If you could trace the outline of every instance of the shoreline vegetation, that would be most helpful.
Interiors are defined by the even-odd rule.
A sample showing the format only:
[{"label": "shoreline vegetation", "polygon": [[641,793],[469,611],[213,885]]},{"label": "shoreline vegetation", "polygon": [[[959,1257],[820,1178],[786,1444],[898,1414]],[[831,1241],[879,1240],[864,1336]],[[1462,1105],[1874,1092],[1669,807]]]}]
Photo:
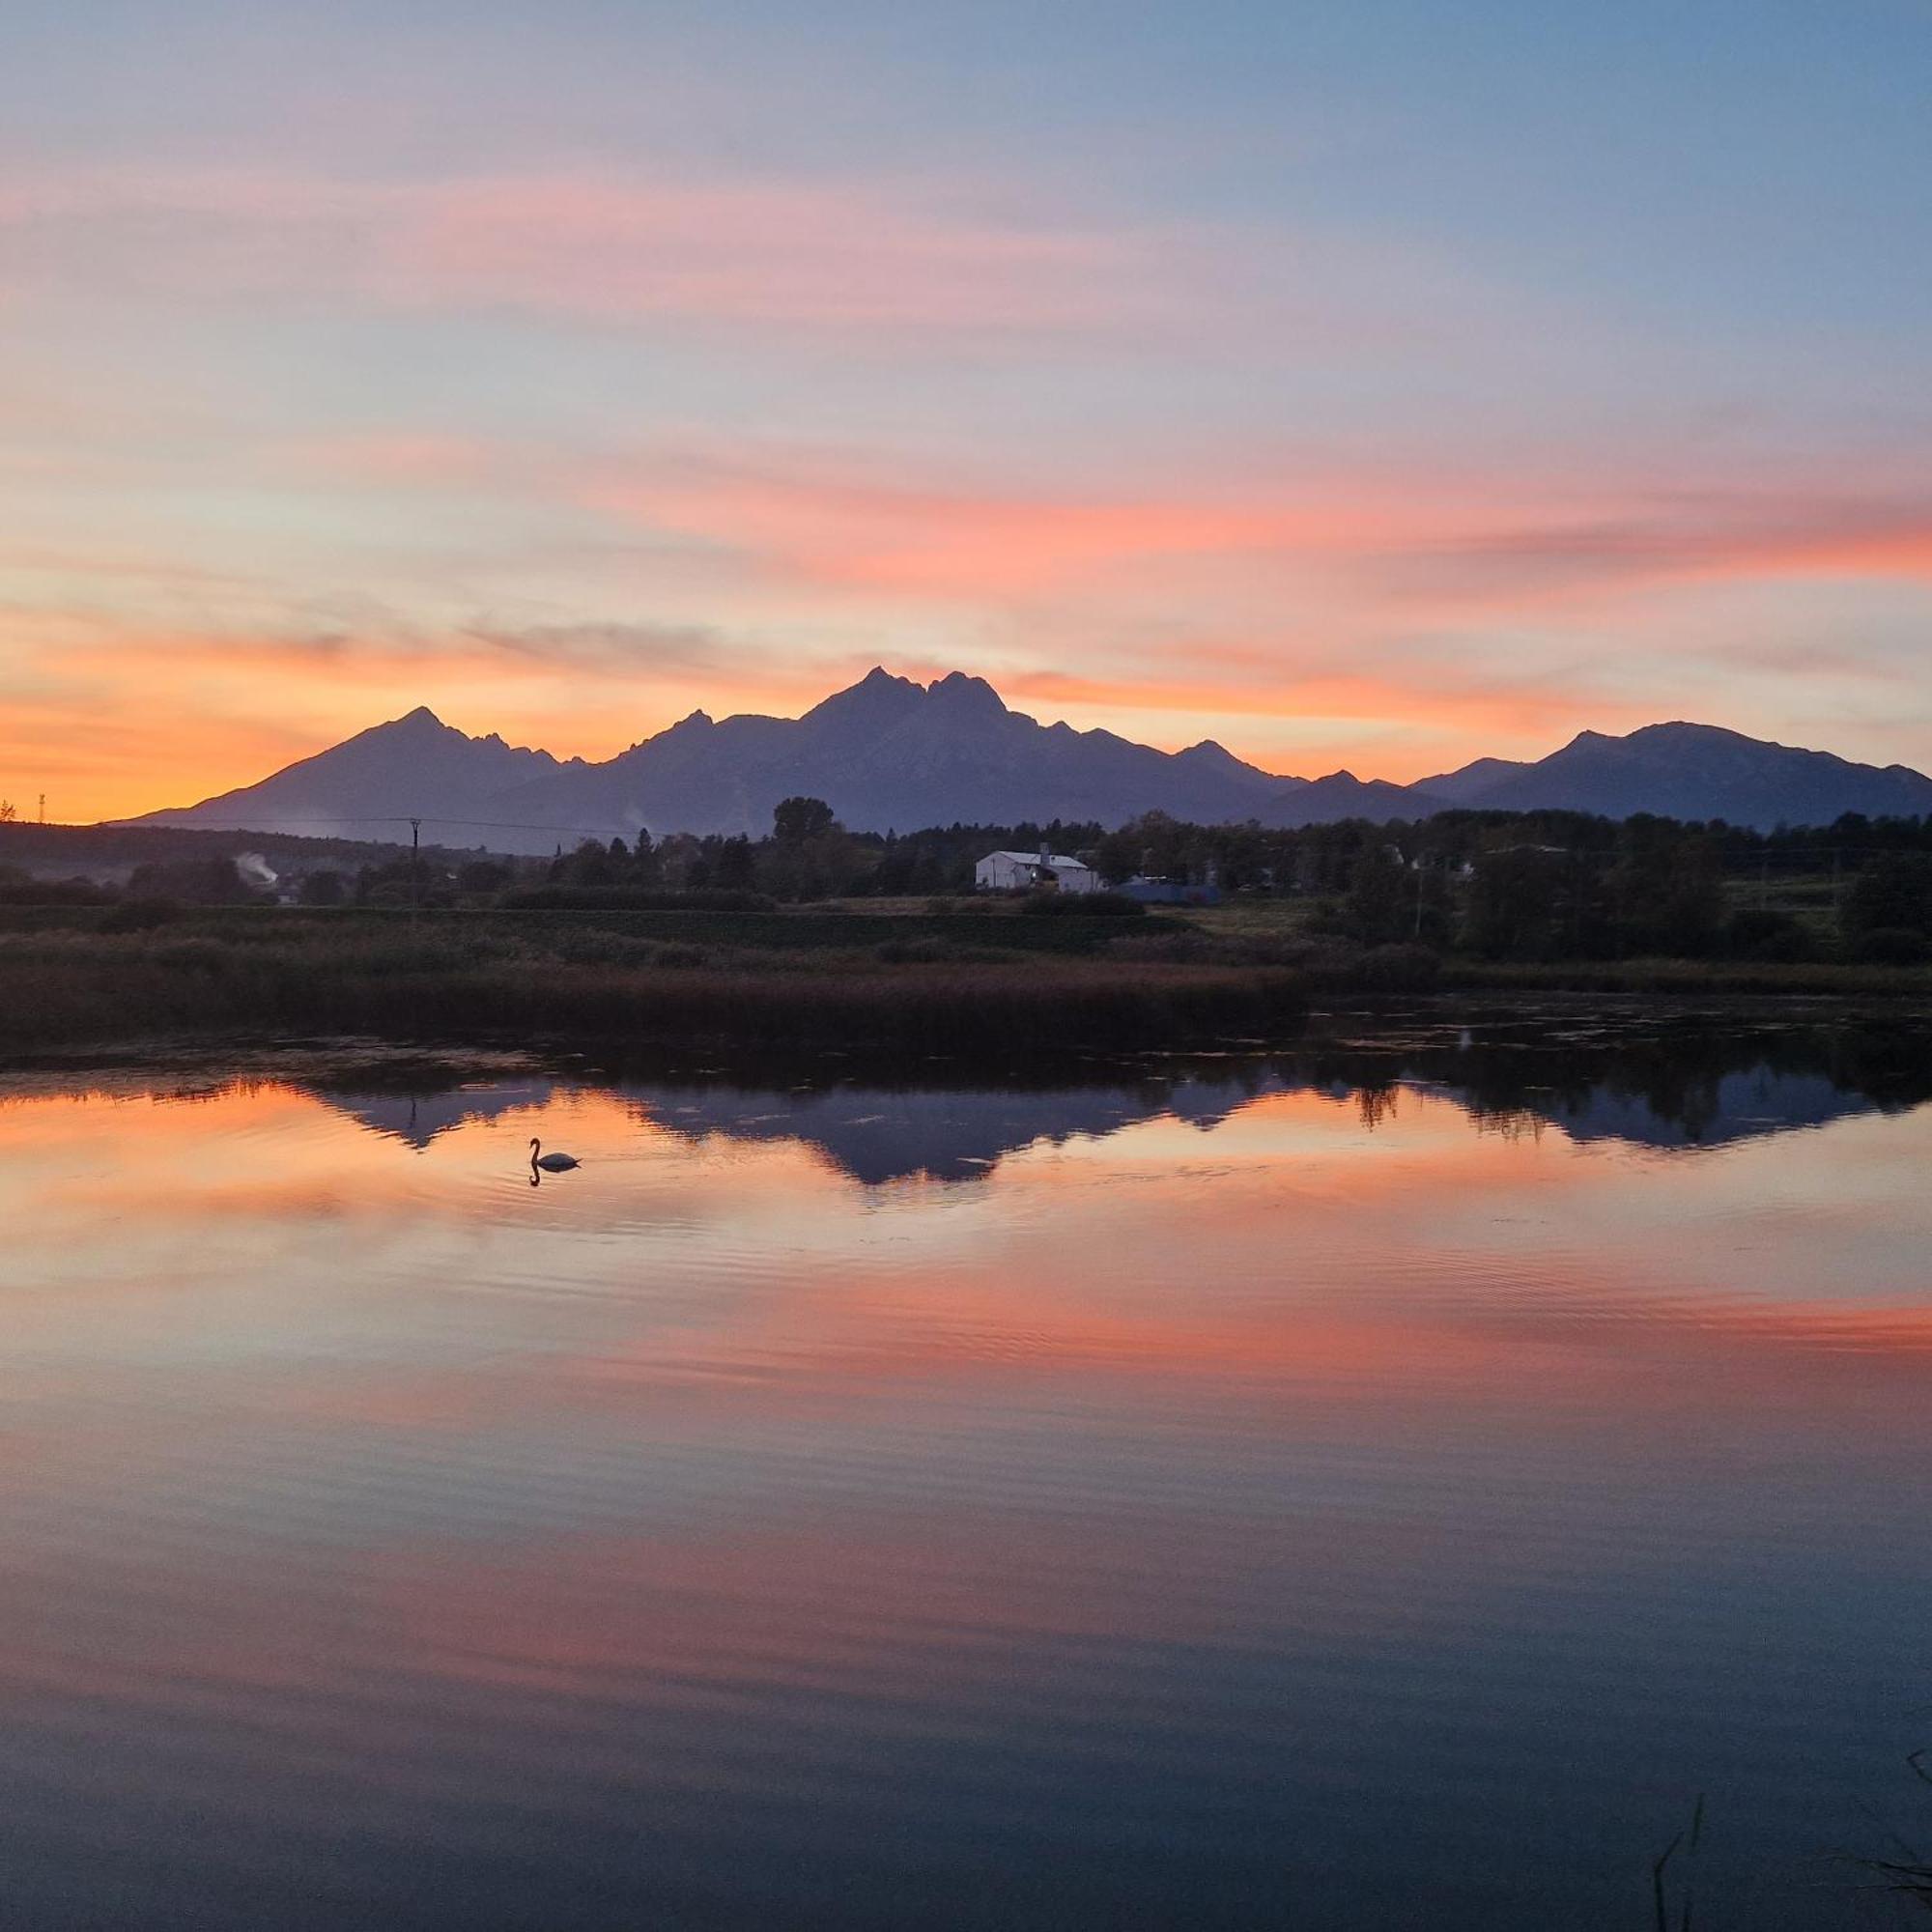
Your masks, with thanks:
[{"label": "shoreline vegetation", "polygon": [[[356,1033],[392,1038],[579,1037],[845,1045],[911,1055],[979,1051],[1003,1057],[1279,1036],[1322,999],[1435,993],[1932,1000],[1932,819],[1842,820],[1821,831],[1761,832],[1641,816],[1618,822],[1576,813],[1450,811],[1414,824],[1350,821],[1288,830],[1188,826],[1151,812],[1124,827],[957,826],[886,838],[847,834],[822,799],[783,800],[767,838],[617,838],[544,861],[364,849],[327,844],[223,853],[154,829],[1,827],[0,860],[92,859],[94,874],[51,879],[0,862],[0,1053],[167,1033]],[[1071,854],[1120,892],[1064,892],[1045,855],[1027,894],[975,893],[975,857],[991,850]]]},{"label": "shoreline vegetation", "polygon": [[908,1053],[1127,1045],[1217,1033],[1264,1033],[1291,1022],[1301,1008],[1298,977],[1277,964],[1113,959],[1081,921],[1052,921],[1052,944],[1025,944],[1038,922],[1015,923],[1007,945],[956,945],[929,931],[932,922],[857,915],[722,914],[281,914],[230,909],[130,934],[51,928],[0,934],[0,1049],[11,1051],[146,1035],[271,1030],[360,1034],[395,1038],[479,1037],[855,1041]]},{"label": "shoreline vegetation", "polygon": [[254,1033],[355,1034],[393,1039],[587,1037],[669,1042],[853,1043],[899,1055],[979,1053],[1005,1057],[1279,1037],[1323,1000],[1441,993],[1805,997],[1932,1004],[1932,968],[1842,962],[1690,959],[1492,960],[1402,943],[1372,945],[1257,926],[1236,907],[1181,916],[1028,918],[1011,901],[991,909],[937,902],[923,910],[834,906],[781,909],[392,908],[157,907],[132,923],[110,907],[0,907],[0,1054],[144,1037]]}]

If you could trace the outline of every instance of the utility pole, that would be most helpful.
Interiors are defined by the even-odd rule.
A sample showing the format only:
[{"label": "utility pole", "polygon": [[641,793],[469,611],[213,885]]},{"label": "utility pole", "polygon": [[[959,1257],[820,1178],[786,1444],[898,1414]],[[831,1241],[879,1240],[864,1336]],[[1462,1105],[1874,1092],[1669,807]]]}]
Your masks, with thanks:
[{"label": "utility pole", "polygon": [[411,900],[412,918],[419,912],[420,891],[419,840],[420,820],[412,817],[410,821],[412,829]]},{"label": "utility pole", "polygon": [[1425,860],[1419,851],[1415,862],[1416,877],[1416,895],[1414,913],[1413,937],[1419,944],[1422,934],[1424,902]]}]

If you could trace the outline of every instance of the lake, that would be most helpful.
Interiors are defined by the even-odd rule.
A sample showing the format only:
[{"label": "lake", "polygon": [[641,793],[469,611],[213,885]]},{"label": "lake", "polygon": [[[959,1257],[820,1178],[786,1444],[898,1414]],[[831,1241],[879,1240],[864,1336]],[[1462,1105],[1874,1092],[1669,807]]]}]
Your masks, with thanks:
[{"label": "lake", "polygon": [[[1888,1827],[1932,1849],[1932,1794],[1903,1763],[1932,1733],[1932,1035],[1918,1022],[1623,1009],[1609,1015],[1439,1008],[1321,1014],[1287,1047],[1001,1068],[391,1053],[345,1042],[106,1066],[22,1066],[0,1081],[0,1280],[8,1340],[0,1422],[0,1812],[8,1923],[34,1928],[827,1926],[1648,1928],[1653,1861],[1705,1804],[1701,1840],[1665,1868],[1695,1887],[1699,1928],[1865,1925],[1847,1852],[1889,1855]],[[582,1166],[534,1178],[531,1136]]]}]

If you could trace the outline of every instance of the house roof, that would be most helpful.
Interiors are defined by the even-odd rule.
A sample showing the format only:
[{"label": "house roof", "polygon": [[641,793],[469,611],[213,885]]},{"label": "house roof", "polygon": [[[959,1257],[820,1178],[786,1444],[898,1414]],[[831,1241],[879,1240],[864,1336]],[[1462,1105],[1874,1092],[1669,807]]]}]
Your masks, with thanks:
[{"label": "house roof", "polygon": [[[1041,856],[1037,851],[997,851],[985,855],[977,863],[983,864],[996,859],[1005,859],[1023,865],[1037,866],[1042,863]],[[1092,869],[1077,858],[1069,855],[1052,854],[1043,862],[1053,869]]]}]

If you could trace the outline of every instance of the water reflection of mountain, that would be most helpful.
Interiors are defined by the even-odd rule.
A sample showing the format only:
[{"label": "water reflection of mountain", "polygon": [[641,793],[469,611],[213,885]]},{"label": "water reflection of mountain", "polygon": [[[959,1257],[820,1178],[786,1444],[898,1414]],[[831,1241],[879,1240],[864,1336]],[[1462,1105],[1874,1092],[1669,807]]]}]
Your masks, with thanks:
[{"label": "water reflection of mountain", "polygon": [[[1645,1094],[1618,1091],[1608,1086],[1592,1089],[1585,1097],[1552,1096],[1542,1105],[1530,1100],[1520,1111],[1560,1127],[1570,1139],[1583,1143],[1605,1140],[1661,1148],[1717,1146],[1776,1132],[1819,1126],[1840,1118],[1872,1110],[1876,1102],[1843,1091],[1823,1074],[1778,1073],[1760,1067],[1719,1077],[1711,1084],[1704,1104],[1682,1115],[1660,1113]],[[1459,1101],[1466,1097],[1448,1090]]]},{"label": "water reflection of mountain", "polygon": [[1574,1140],[1682,1151],[1809,1128],[1875,1109],[1915,1105],[1932,1096],[1932,1032],[1908,1025],[1718,1026],[1704,1023],[1568,1029],[1506,1016],[1312,1037],[1293,1050],[1251,1055],[1187,1056],[1044,1070],[996,1083],[956,1065],[919,1068],[914,1079],[819,1062],[786,1068],[783,1084],[742,1067],[520,1077],[413,1093],[311,1090],[368,1127],[422,1148],[459,1124],[539,1111],[559,1092],[588,1084],[622,1097],[641,1122],[694,1141],[795,1142],[816,1148],[835,1167],[867,1185],[920,1176],[953,1182],[981,1176],[1009,1151],[1108,1134],[1159,1116],[1210,1127],[1263,1094],[1315,1091],[1352,1104],[1372,1129],[1408,1094],[1429,1094],[1460,1105],[1479,1128],[1518,1131],[1555,1128]]},{"label": "water reflection of mountain", "polygon": [[541,1110],[557,1092],[559,1083],[548,1078],[511,1081],[416,1094],[323,1092],[321,1096],[372,1130],[406,1142],[419,1149],[426,1148],[441,1135],[470,1122],[491,1122],[519,1110]]},{"label": "water reflection of mountain", "polygon": [[[717,1137],[738,1142],[797,1142],[816,1148],[838,1169],[868,1185],[919,1176],[949,1181],[976,1179],[1009,1152],[1038,1143],[1060,1144],[1077,1136],[1103,1137],[1142,1121],[1176,1113],[1210,1125],[1260,1093],[1282,1090],[1281,1080],[1265,1076],[1214,1083],[1143,1083],[1028,1091],[953,1089],[891,1090],[842,1086],[812,1091],[759,1090],[719,1085],[612,1083],[606,1089],[628,1102],[640,1122],[696,1142]],[[369,1128],[420,1149],[464,1123],[496,1122],[522,1111],[541,1109],[564,1085],[558,1081],[535,1080],[416,1095],[321,1091],[321,1098]]]}]

